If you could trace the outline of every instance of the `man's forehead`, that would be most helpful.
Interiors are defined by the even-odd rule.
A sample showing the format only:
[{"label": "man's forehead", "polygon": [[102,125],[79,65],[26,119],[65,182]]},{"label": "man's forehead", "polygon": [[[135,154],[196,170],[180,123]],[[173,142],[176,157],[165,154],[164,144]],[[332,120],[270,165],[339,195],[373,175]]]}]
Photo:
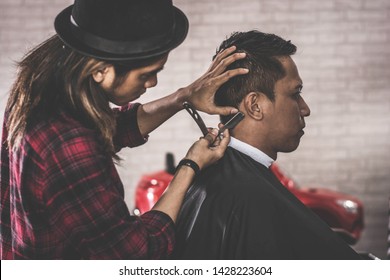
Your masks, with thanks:
[{"label": "man's forehead", "polygon": [[303,82],[301,78],[300,79],[299,74],[293,75],[290,73],[286,73],[286,74],[282,79],[278,80],[275,84],[275,89],[279,89],[278,88],[284,91],[294,92],[301,91],[303,87]]},{"label": "man's forehead", "polygon": [[281,79],[288,83],[288,85],[289,89],[294,90],[301,90],[303,87],[303,82],[300,76],[296,65],[293,59],[289,56],[282,59],[280,60],[286,72],[286,75]]}]

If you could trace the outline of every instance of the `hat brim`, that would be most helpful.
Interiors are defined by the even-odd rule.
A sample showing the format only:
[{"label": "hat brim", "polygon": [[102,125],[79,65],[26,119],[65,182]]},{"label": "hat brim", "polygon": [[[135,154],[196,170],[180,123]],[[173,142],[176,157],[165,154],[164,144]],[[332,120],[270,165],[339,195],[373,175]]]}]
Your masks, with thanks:
[{"label": "hat brim", "polygon": [[176,24],[173,31],[173,35],[171,40],[163,45],[152,51],[123,54],[120,55],[107,52],[92,48],[74,36],[72,29],[71,17],[73,5],[71,5],[58,14],[55,20],[54,25],[56,31],[58,35],[66,45],[84,55],[103,60],[114,61],[131,61],[151,58],[168,52],[180,45],[183,42],[187,35],[189,26],[188,20],[184,13],[179,9],[173,6]]}]

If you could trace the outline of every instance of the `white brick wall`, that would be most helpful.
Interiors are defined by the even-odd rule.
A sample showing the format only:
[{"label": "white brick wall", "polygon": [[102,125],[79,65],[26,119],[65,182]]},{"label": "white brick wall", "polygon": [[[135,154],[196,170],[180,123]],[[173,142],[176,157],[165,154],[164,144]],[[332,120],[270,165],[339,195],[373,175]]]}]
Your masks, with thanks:
[{"label": "white brick wall", "polygon": [[[172,52],[165,69],[159,77],[159,86],[141,98],[142,102],[160,97],[191,82],[206,70],[215,49],[223,39],[233,31],[242,31],[253,29],[274,33],[291,40],[298,46],[298,53],[294,57],[304,81],[304,94],[313,114],[307,119],[306,133],[298,150],[290,154],[280,154],[278,162],[303,185],[325,186],[357,196],[364,202],[366,209],[366,227],[362,239],[355,247],[359,250],[369,251],[382,258],[386,257],[387,212],[390,193],[390,30],[390,0],[240,0],[174,0],[175,4],[189,16],[190,28],[188,38],[180,47]],[[41,41],[54,32],[52,21],[57,12],[72,2],[63,0],[0,0],[0,108],[3,112],[6,95],[14,76],[13,60],[18,60],[27,48]],[[132,209],[134,186],[142,173],[161,169],[164,164],[164,153],[171,150],[179,160],[194,140],[199,137],[198,128],[185,112],[181,112],[152,134],[148,143],[142,147],[122,152],[123,161],[119,171],[126,187],[126,200]],[[209,126],[217,123],[217,117],[204,116]]]}]

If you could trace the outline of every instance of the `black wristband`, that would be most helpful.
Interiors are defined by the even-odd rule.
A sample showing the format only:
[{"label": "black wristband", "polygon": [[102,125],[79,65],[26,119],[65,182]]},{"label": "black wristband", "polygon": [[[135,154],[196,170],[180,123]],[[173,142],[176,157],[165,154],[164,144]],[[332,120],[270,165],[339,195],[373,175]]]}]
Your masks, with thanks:
[{"label": "black wristband", "polygon": [[193,169],[195,173],[196,176],[199,173],[200,169],[197,163],[192,160],[188,159],[182,159],[179,163],[176,169],[176,171],[182,166],[184,165],[189,167]]}]

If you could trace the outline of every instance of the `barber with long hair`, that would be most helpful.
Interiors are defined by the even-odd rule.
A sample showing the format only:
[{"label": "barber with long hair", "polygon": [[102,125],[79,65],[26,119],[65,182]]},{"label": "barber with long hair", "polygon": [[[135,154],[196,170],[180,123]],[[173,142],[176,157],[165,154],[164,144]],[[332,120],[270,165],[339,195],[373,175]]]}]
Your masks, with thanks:
[{"label": "barber with long hair", "polygon": [[[231,77],[247,73],[246,69],[237,69],[226,71],[226,66],[243,57],[243,53],[231,55],[235,47],[220,52],[206,73],[190,85],[160,99],[146,104],[132,103],[149,88],[156,86],[158,73],[167,61],[169,52],[183,42],[188,32],[188,22],[186,16],[168,0],[75,0],[74,4],[59,13],[55,20],[56,35],[41,44],[27,54],[18,65],[18,74],[10,93],[5,113],[2,138],[1,157],[1,259],[156,259],[169,257],[175,244],[175,231],[174,224],[185,193],[198,170],[217,161],[223,154],[229,141],[228,132],[216,146],[210,147],[217,135],[216,128],[192,145],[178,169],[168,189],[152,210],[139,217],[131,216],[124,200],[124,189],[114,165],[119,159],[116,154],[122,147],[134,147],[147,142],[148,134],[180,110],[184,101],[189,101],[199,110],[212,114],[234,114],[235,108],[214,106],[213,100],[216,89]],[[119,107],[111,109],[110,102]]]}]

